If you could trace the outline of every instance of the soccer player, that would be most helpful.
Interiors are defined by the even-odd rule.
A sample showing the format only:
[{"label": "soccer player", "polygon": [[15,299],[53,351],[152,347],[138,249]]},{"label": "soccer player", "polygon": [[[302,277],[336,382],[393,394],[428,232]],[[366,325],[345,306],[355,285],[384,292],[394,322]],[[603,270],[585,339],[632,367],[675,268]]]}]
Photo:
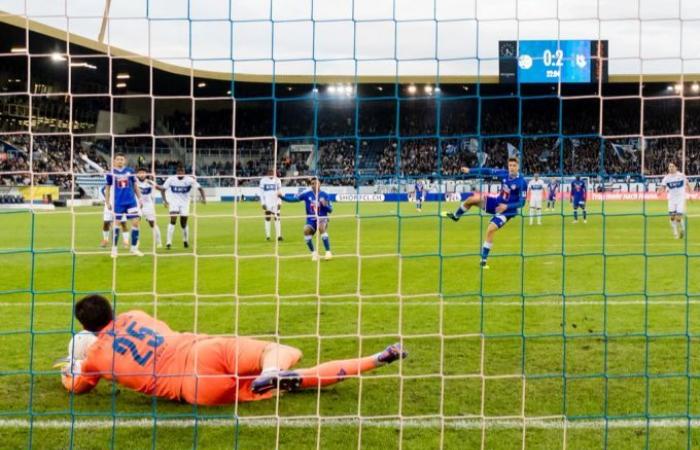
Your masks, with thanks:
[{"label": "soccer player", "polygon": [[312,256],[312,261],[318,261],[318,255],[314,247],[313,237],[318,229],[325,249],[325,254],[324,259],[328,260],[332,259],[329,237],[327,232],[329,223],[329,219],[328,215],[333,211],[329,195],[321,189],[320,179],[313,177],[310,183],[311,188],[306,190],[291,198],[280,195],[283,200],[289,202],[295,202],[304,201],[307,215],[306,223],[304,229],[304,237],[306,244],[310,251]]},{"label": "soccer player", "polygon": [[137,310],[125,312],[115,317],[109,301],[100,295],[90,295],[75,304],[75,317],[87,331],[96,334],[92,342],[80,333],[83,342],[75,345],[61,372],[63,386],[70,392],[77,394],[86,393],[95,387],[101,378],[115,381],[126,388],[156,397],[198,405],[222,405],[271,398],[277,390],[290,392],[327,386],[407,357],[407,353],[397,343],[374,355],[353,359],[327,362],[311,368],[290,370],[303,356],[299,349],[285,345],[242,337],[218,337],[199,334],[175,332],[165,323]]},{"label": "soccer player", "polygon": [[467,193],[468,197],[454,213],[448,213],[445,215],[456,222],[473,206],[477,206],[493,216],[490,221],[481,253],[481,267],[485,269],[489,268],[487,261],[496,232],[519,213],[519,208],[524,207],[527,188],[527,183],[519,172],[519,159],[511,156],[508,160],[508,170],[485,168],[478,168],[472,169],[465,167],[461,168],[462,173],[477,176],[496,177],[501,180],[501,190],[497,196],[488,196],[482,193]]},{"label": "soccer player", "polygon": [[547,188],[547,210],[553,211],[555,207],[556,203],[557,193],[559,189],[559,183],[557,179],[553,179],[548,182]]},{"label": "soccer player", "polygon": [[113,234],[111,256],[115,259],[118,255],[118,248],[120,224],[120,217],[125,216],[126,220],[132,220],[131,229],[131,246],[130,253],[136,256],[144,256],[138,249],[140,216],[139,205],[141,201],[141,195],[132,169],[126,166],[127,160],[123,153],[117,153],[114,158],[112,170],[106,174],[105,201],[108,210],[113,211]]},{"label": "soccer player", "polygon": [[265,215],[265,232],[266,240],[270,241],[271,227],[271,221],[275,221],[275,230],[278,242],[283,240],[281,229],[280,212],[281,203],[279,194],[281,190],[281,181],[277,178],[275,168],[269,170],[268,176],[261,178],[259,186],[260,191],[259,194],[261,205]]},{"label": "soccer player", "polygon": [[206,204],[206,197],[203,189],[199,184],[194,177],[185,174],[184,166],[179,165],[176,170],[176,175],[167,178],[161,189],[164,205],[169,210],[170,220],[167,231],[166,249],[170,250],[172,245],[172,239],[177,221],[179,216],[183,235],[183,244],[185,248],[189,248],[189,232],[188,221],[191,192],[193,188],[198,189],[202,203]]},{"label": "soccer player", "polygon": [[423,182],[421,180],[417,180],[414,186],[414,192],[417,212],[422,212],[422,205],[424,198],[425,193],[424,186]]},{"label": "soccer player", "polygon": [[142,213],[153,231],[153,237],[158,249],[162,247],[161,232],[159,227],[156,222],[155,203],[155,191],[159,188],[153,180],[149,178],[146,169],[140,167],[137,172],[137,184],[141,193],[142,207]]},{"label": "soccer player", "polygon": [[546,188],[545,182],[539,178],[539,174],[535,173],[533,179],[528,183],[529,213],[529,224],[533,226],[533,219],[535,214],[537,217],[537,225],[542,225],[542,207],[544,192]]},{"label": "soccer player", "polygon": [[572,204],[574,212],[574,219],[573,223],[578,223],[578,208],[582,209],[583,222],[587,223],[586,201],[587,197],[587,188],[585,180],[582,180],[580,176],[576,176],[574,181],[572,181],[571,186],[570,200]]},{"label": "soccer player", "polygon": [[[113,212],[108,207],[108,203],[104,201],[103,214],[102,239],[100,246],[105,249],[110,241],[110,231],[115,220]],[[121,227],[123,244],[128,250],[130,243],[130,236],[125,215],[122,215],[119,220]],[[103,200],[106,198],[104,196],[105,192],[105,185],[100,190]]]},{"label": "soccer player", "polygon": [[664,176],[661,183],[667,195],[669,216],[672,229],[675,239],[683,238],[685,233],[685,224],[683,218],[685,212],[686,202],[686,193],[691,193],[691,188],[684,174],[678,170],[677,166],[673,163],[669,163],[668,170],[668,174]]}]

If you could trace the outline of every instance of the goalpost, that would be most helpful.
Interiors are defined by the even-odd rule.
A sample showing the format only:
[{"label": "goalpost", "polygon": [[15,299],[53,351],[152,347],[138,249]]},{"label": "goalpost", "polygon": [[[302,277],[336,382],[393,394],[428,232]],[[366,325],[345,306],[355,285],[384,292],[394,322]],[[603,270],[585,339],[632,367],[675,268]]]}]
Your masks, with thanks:
[{"label": "goalpost", "polygon": [[[670,241],[665,206],[649,191],[628,202],[592,188],[632,177],[656,181],[664,164],[675,161],[690,176],[700,176],[699,90],[700,56],[687,47],[700,36],[700,9],[679,0],[667,11],[639,0],[617,5],[603,1],[340,1],[333,3],[280,0],[166,1],[36,2],[9,3],[0,16],[9,43],[0,47],[0,116],[0,186],[0,193],[22,194],[26,204],[0,203],[0,294],[0,347],[16,348],[0,366],[0,394],[16,399],[0,400],[0,434],[7,431],[13,445],[38,446],[43,440],[61,447],[169,446],[187,441],[186,447],[269,448],[652,448],[667,439],[673,447],[698,447],[698,311],[700,252],[693,218],[682,241]],[[142,308],[180,331],[226,336],[248,336],[297,345],[308,354],[303,366],[370,354],[397,340],[409,351],[409,359],[331,389],[220,408],[190,407],[121,391],[115,383],[87,399],[66,395],[49,363],[80,328],[71,311],[80,296],[96,292],[109,296],[118,313]],[[212,204],[191,206],[191,248],[156,249],[145,219],[140,222],[144,260],[98,249],[102,209],[96,205],[104,171],[118,151],[147,168],[160,184],[179,162],[202,183]],[[468,192],[495,192],[501,181],[462,179],[459,166],[505,166],[510,155],[518,155],[523,174],[560,182],[556,211],[543,214],[546,232],[531,231],[526,210],[496,234],[491,272],[477,268],[489,214],[469,212],[458,225],[442,219]],[[313,175],[336,200],[329,229],[334,261],[310,261],[300,234],[306,217],[300,205],[282,204],[283,241],[265,245],[256,185],[272,166],[281,176],[284,194],[296,194]],[[589,224],[570,225],[569,185],[579,175],[589,184]],[[410,202],[415,180],[425,181],[422,213]],[[565,65],[590,71],[581,79],[564,77]],[[40,201],[58,192],[67,207]],[[158,225],[167,226],[168,214],[158,205]],[[541,64],[545,79],[526,81]]]}]

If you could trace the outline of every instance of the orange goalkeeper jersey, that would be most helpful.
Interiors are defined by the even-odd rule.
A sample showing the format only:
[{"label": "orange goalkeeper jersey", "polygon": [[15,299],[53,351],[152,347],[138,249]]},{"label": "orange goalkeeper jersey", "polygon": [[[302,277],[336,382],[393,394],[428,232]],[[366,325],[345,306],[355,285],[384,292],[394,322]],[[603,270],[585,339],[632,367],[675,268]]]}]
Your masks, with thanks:
[{"label": "orange goalkeeper jersey", "polygon": [[187,375],[191,375],[193,365],[191,359],[197,357],[190,351],[196,343],[213,338],[206,335],[174,332],[167,324],[152,317],[141,311],[130,311],[119,315],[102,330],[98,334],[98,339],[88,350],[86,359],[82,361],[78,375],[63,374],[62,380],[64,387],[74,393],[87,392],[96,386],[100,379],[114,380],[125,387],[143,393],[173,400],[181,399],[183,381]]}]

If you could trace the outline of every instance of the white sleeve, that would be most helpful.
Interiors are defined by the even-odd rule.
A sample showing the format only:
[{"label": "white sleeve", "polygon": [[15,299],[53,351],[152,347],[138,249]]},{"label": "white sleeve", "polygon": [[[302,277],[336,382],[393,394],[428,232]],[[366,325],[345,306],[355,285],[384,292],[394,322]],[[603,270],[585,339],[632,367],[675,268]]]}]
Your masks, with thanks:
[{"label": "white sleeve", "polygon": [[195,189],[197,189],[201,187],[197,180],[193,176],[192,180],[192,184]]},{"label": "white sleeve", "polygon": [[163,186],[164,189],[169,189],[171,184],[171,177],[168,177],[164,183]]}]

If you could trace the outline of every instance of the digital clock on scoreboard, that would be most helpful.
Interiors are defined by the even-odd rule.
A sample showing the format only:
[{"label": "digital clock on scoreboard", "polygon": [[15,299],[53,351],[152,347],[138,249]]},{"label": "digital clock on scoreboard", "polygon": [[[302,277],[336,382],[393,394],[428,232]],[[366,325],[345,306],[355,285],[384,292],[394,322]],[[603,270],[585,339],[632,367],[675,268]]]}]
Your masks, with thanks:
[{"label": "digital clock on scoreboard", "polygon": [[607,79],[605,59],[607,55],[607,41],[573,40],[523,40],[519,41],[503,41],[499,42],[500,72],[500,82],[539,83],[589,83]]}]

